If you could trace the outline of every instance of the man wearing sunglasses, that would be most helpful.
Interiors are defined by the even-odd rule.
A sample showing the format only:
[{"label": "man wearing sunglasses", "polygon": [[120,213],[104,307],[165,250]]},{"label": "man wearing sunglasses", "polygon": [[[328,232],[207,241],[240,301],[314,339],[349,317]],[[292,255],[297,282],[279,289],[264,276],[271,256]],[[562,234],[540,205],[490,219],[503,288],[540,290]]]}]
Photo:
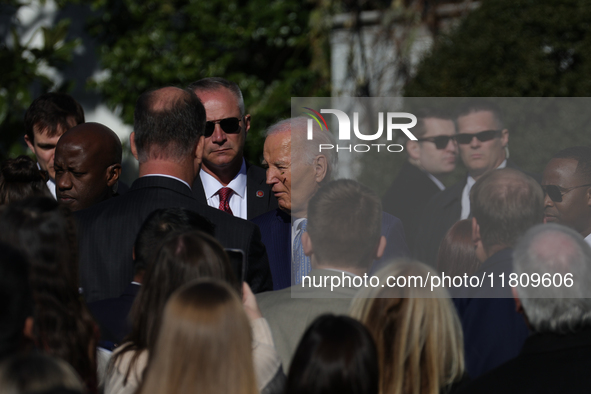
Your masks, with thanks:
[{"label": "man wearing sunglasses", "polygon": [[545,193],[544,206],[544,223],[555,222],[572,228],[584,237],[586,242],[591,245],[591,147],[569,147],[555,154],[543,171],[542,186]]},{"label": "man wearing sunglasses", "polygon": [[245,113],[243,97],[237,84],[222,78],[213,77],[199,80],[190,84],[188,89],[194,91],[205,107],[207,119],[205,131],[205,146],[201,170],[192,185],[194,197],[198,200],[240,218],[250,219],[277,208],[277,201],[265,180],[265,170],[246,162],[244,158],[244,148],[247,134],[250,128],[250,115]]},{"label": "man wearing sunglasses", "polygon": [[468,170],[466,178],[433,197],[427,205],[420,221],[418,236],[413,248],[416,258],[431,265],[436,267],[439,245],[446,233],[457,220],[469,218],[470,214],[470,191],[475,182],[488,171],[508,167],[517,168],[513,164],[507,161],[509,132],[503,125],[499,109],[494,103],[484,100],[473,100],[460,107],[457,113],[456,123],[458,132],[455,136],[461,159]]},{"label": "man wearing sunglasses", "polygon": [[412,246],[415,241],[418,229],[418,219],[430,199],[439,192],[445,189],[441,179],[455,169],[457,154],[457,147],[454,140],[455,126],[451,116],[434,108],[426,108],[421,111],[412,112],[417,116],[417,124],[412,130],[418,141],[408,140],[406,144],[408,159],[403,165],[396,178],[386,193],[383,198],[383,210],[401,219],[404,227],[407,243]]}]

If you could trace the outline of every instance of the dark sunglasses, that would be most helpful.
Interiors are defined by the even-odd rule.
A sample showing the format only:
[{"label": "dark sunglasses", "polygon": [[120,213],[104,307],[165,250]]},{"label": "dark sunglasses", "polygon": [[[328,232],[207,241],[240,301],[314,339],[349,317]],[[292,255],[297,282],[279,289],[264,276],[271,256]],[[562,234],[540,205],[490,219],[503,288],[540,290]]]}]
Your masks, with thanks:
[{"label": "dark sunglasses", "polygon": [[434,137],[420,138],[416,140],[420,142],[426,141],[431,142],[435,144],[436,149],[441,150],[446,148],[449,142],[449,141],[454,139],[454,136],[438,136]]},{"label": "dark sunglasses", "polygon": [[458,144],[470,144],[475,136],[481,143],[492,139],[501,135],[502,130],[486,130],[478,133],[471,134],[467,133],[460,133],[455,135],[455,139]]},{"label": "dark sunglasses", "polygon": [[215,125],[219,124],[221,128],[225,133],[230,134],[237,134],[241,132],[240,123],[241,119],[232,117],[233,118],[227,118],[215,121],[206,121],[205,131],[204,135],[206,138],[212,136],[215,129]]},{"label": "dark sunglasses", "polygon": [[591,184],[586,184],[578,186],[564,189],[558,186],[554,185],[543,185],[542,188],[545,194],[547,194],[553,202],[562,202],[562,196],[575,189],[585,187],[591,186]]}]

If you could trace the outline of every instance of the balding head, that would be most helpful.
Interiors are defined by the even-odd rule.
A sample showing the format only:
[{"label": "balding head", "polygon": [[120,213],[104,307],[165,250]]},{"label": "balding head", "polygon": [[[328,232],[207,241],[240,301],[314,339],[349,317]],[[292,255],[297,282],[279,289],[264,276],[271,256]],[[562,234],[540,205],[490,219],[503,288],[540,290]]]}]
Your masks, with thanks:
[{"label": "balding head", "polygon": [[[520,302],[533,329],[538,332],[568,333],[591,325],[591,250],[580,234],[569,228],[556,224],[546,224],[533,227],[527,232],[516,246],[514,254],[514,270],[517,275],[525,274],[530,278],[548,278],[538,286],[522,286],[519,280],[515,289]],[[568,282],[569,275],[573,282]]]},{"label": "balding head", "polygon": [[543,193],[541,188],[535,180],[522,172],[512,169],[506,168],[491,171],[482,176],[473,186],[470,194],[471,212],[478,225],[478,237],[481,241],[485,251],[495,248],[504,248],[513,247],[518,238],[534,225],[543,222]]},{"label": "balding head", "polygon": [[122,148],[120,140],[112,130],[102,124],[94,123],[84,123],[73,128],[62,135],[56,147],[55,159],[56,179],[56,195],[59,202],[65,204],[74,211],[86,208],[112,196],[114,188],[119,178],[121,171]]},{"label": "balding head", "polygon": [[180,163],[193,159],[199,138],[203,136],[205,125],[205,110],[199,99],[192,91],[171,87],[167,87],[144,93],[138,98],[134,115],[134,132],[132,136],[132,149],[141,164],[154,160],[159,160]]}]

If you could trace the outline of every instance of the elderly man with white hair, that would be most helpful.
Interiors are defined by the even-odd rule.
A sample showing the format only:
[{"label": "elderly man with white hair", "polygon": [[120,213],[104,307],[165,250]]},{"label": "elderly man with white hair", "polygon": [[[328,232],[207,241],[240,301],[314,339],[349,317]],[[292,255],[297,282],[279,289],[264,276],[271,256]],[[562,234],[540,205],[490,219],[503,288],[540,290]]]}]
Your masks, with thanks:
[{"label": "elderly man with white hair", "polygon": [[[306,275],[311,269],[309,257],[304,255],[300,237],[306,231],[308,202],[323,184],[333,179],[338,159],[335,150],[319,150],[319,144],[335,144],[333,134],[313,124],[313,139],[307,140],[308,117],[297,117],[278,122],[267,130],[264,148],[264,158],[267,169],[267,177],[266,182],[272,186],[272,191],[277,199],[279,208],[251,220],[260,227],[263,241],[266,247],[274,283],[274,290],[279,290],[299,283],[302,276]],[[409,253],[401,221],[390,214],[382,213],[382,234],[387,240],[387,246],[382,258],[377,260],[378,264],[399,257],[407,257]]]},{"label": "elderly man with white hair", "polygon": [[572,229],[556,224],[546,224],[532,227],[518,243],[514,252],[514,276],[517,280],[511,283],[517,307],[523,314],[533,333],[526,341],[518,356],[472,382],[462,393],[574,393],[591,392],[591,375],[588,370],[591,363],[591,249],[582,236]]}]

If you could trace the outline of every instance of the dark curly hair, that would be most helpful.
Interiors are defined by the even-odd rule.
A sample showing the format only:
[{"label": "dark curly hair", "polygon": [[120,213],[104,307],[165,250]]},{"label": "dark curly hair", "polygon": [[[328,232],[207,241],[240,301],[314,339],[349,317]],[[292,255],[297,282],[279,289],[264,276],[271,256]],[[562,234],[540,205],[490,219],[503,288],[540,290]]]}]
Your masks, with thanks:
[{"label": "dark curly hair", "polygon": [[0,205],[7,204],[16,201],[35,196],[44,197],[53,197],[46,186],[47,177],[47,173],[39,169],[37,165],[32,159],[25,155],[21,155],[13,159],[8,159],[3,162],[0,167]]},{"label": "dark curly hair", "polygon": [[8,205],[0,212],[0,240],[17,248],[26,255],[30,265],[30,281],[34,302],[34,324],[33,333],[36,344],[39,348],[70,363],[82,378],[92,394],[97,391],[96,358],[96,347],[98,331],[94,322],[79,294],[78,285],[78,264],[76,231],[72,215],[66,207],[62,207],[54,199],[34,197]]}]

